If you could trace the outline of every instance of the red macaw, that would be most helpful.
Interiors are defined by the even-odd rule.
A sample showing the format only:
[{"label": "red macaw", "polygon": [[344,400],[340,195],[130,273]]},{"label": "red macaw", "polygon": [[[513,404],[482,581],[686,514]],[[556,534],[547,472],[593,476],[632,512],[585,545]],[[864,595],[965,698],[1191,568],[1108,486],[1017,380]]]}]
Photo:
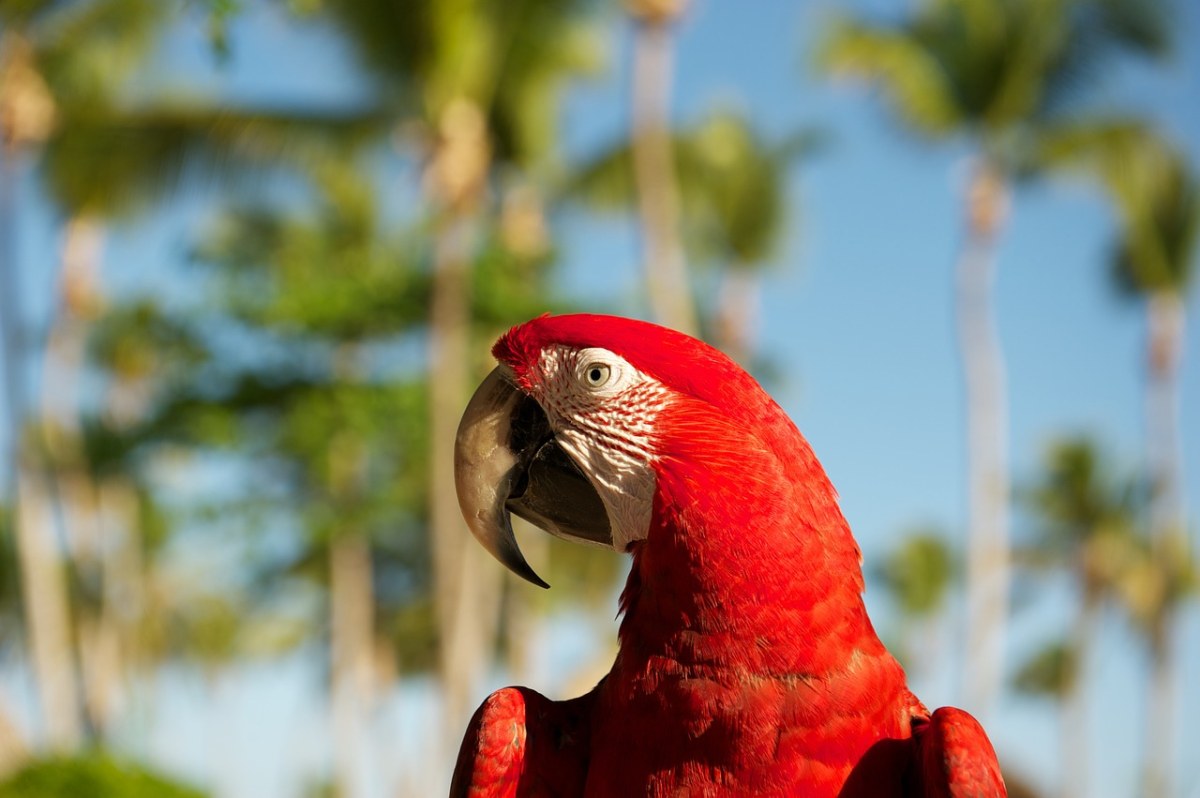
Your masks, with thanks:
[{"label": "red macaw", "polygon": [[597,798],[639,796],[1005,796],[1006,792],[992,746],[978,722],[964,711],[946,707],[930,713],[907,688],[904,672],[877,637],[864,608],[860,554],[825,473],[796,427],[753,378],[720,352],[686,335],[648,323],[599,315],[541,316],[511,329],[492,348],[499,365],[475,392],[458,430],[455,470],[460,505],[473,534],[509,569],[544,587],[516,547],[509,512],[514,512],[553,534],[632,553],[632,569],[621,599],[620,650],[610,672],[589,694],[555,702],[524,686],[502,689],[488,697],[470,722],[455,768],[451,796],[588,796]]}]

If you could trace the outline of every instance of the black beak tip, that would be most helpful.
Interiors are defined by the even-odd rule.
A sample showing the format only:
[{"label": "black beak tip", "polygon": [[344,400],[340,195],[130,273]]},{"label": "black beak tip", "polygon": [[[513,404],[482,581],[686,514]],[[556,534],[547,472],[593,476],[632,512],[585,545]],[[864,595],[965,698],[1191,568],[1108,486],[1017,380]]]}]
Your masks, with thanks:
[{"label": "black beak tip", "polygon": [[525,559],[519,548],[515,544],[515,539],[511,546],[503,546],[500,561],[513,573],[531,583],[547,590],[551,586],[541,578],[532,568]]},{"label": "black beak tip", "polygon": [[527,573],[521,573],[520,575],[528,581],[537,586],[544,589],[549,589],[550,585],[543,580],[530,568]]}]

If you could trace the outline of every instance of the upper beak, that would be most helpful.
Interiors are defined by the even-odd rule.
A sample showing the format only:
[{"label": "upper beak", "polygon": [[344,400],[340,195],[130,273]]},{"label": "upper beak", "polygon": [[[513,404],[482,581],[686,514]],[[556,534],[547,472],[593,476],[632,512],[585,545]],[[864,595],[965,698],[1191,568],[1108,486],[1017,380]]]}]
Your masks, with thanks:
[{"label": "upper beak", "polygon": [[611,546],[613,536],[604,505],[586,475],[556,442],[547,418],[536,401],[512,385],[509,368],[500,365],[483,381],[467,405],[457,433],[455,452],[455,481],[460,507],[472,533],[492,555],[516,574],[542,587],[549,587],[530,567],[517,545],[510,520],[511,511],[556,536]]}]

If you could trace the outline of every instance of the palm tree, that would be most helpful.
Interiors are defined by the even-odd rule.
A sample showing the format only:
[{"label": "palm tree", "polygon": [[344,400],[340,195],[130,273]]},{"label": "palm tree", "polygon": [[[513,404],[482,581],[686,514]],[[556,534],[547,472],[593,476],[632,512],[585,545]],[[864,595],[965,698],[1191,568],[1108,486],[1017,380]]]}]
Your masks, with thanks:
[{"label": "palm tree", "polygon": [[[1181,402],[1179,377],[1187,313],[1185,303],[1195,267],[1200,221],[1200,178],[1181,152],[1153,129],[1137,121],[1119,121],[1100,128],[1071,128],[1047,143],[1043,157],[1083,171],[1101,184],[1115,206],[1120,232],[1112,254],[1113,275],[1124,294],[1143,301],[1146,318],[1146,383],[1145,406],[1146,457],[1150,482],[1148,579],[1161,584],[1161,589],[1135,592],[1135,617],[1146,638],[1150,654],[1151,668],[1146,727],[1147,766],[1143,788],[1145,795],[1167,795],[1173,750],[1177,680],[1174,664],[1174,623],[1178,609],[1192,582],[1182,487],[1182,436],[1179,424]],[[1154,595],[1149,602],[1137,596]]]},{"label": "palm tree", "polygon": [[823,134],[811,128],[801,129],[776,141],[766,141],[745,119],[735,113],[718,111],[700,121],[693,129],[684,132],[678,139],[680,182],[686,212],[684,228],[699,263],[717,263],[721,282],[709,316],[713,342],[741,363],[751,363],[753,351],[753,328],[757,315],[759,282],[768,265],[776,258],[794,214],[796,199],[788,189],[788,169],[795,161],[811,156],[823,143]]},{"label": "palm tree", "polygon": [[[47,338],[36,435],[42,442],[39,461],[48,485],[41,493],[56,496],[79,571],[115,574],[128,559],[121,553],[139,549],[136,518],[128,517],[100,526],[101,510],[135,506],[125,496],[132,488],[115,473],[103,485],[94,481],[85,462],[76,405],[85,342],[104,301],[98,280],[105,224],[131,216],[174,188],[183,177],[199,174],[227,180],[268,169],[285,159],[304,162],[332,141],[351,148],[379,123],[369,111],[231,108],[167,101],[120,102],[122,70],[101,69],[112,63],[132,63],[170,16],[168,5],[140,0],[96,0],[92,2],[46,4],[48,19],[37,26],[43,40],[35,58],[54,104],[55,123],[42,138],[36,174],[66,220],[60,278],[61,299]],[[90,727],[102,735],[114,713],[113,690],[124,660],[139,661],[135,638],[120,633],[110,604],[80,605],[76,623],[60,622],[78,636],[84,703]],[[99,40],[94,47],[80,46],[79,38],[93,35]],[[65,655],[52,658],[64,667],[73,659]]]},{"label": "palm tree", "polygon": [[630,140],[635,176],[647,291],[654,316],[663,324],[689,334],[698,334],[699,325],[680,234],[680,204],[678,182],[670,132],[671,92],[674,26],[686,9],[688,0],[626,0],[625,7],[635,24],[632,100]]},{"label": "palm tree", "polygon": [[[61,279],[62,299],[47,340],[40,418],[19,474],[19,513],[25,587],[32,652],[52,741],[69,748],[80,735],[71,633],[77,637],[83,704],[90,728],[102,736],[116,709],[116,688],[126,668],[144,666],[173,647],[153,644],[144,630],[173,611],[152,596],[153,575],[129,571],[154,564],[142,555],[142,520],[134,510],[145,490],[130,481],[131,471],[117,468],[98,480],[78,422],[79,408],[61,402],[81,395],[75,388],[83,363],[83,348],[103,301],[97,282],[104,222],[138,211],[187,176],[202,175],[228,181],[328,159],[330,145],[342,153],[369,139],[388,121],[374,109],[256,109],[158,100],[120,101],[121,78],[168,18],[172,6],[150,0],[78,0],[74,2],[31,2],[4,8],[14,27],[5,34],[5,62],[3,99],[7,138],[36,153],[37,175],[67,219]],[[57,554],[44,545],[54,538],[34,531],[51,525],[50,497],[56,500],[77,560],[72,564],[79,583],[103,586],[93,595],[68,596]],[[362,559],[340,558],[357,566],[349,583],[353,596],[367,595],[352,612],[337,611],[338,619],[357,619],[370,604],[370,580],[362,580]],[[114,586],[138,598],[136,624],[115,611]],[[205,622],[183,625],[210,640],[196,645],[211,648],[213,625]],[[18,357],[7,357],[10,387],[19,385]],[[109,391],[111,416],[130,418],[117,407],[122,392]],[[214,42],[218,44],[222,10],[214,5]],[[8,259],[4,276],[14,280],[16,263]],[[344,607],[348,592],[340,589],[338,607]],[[70,598],[76,598],[72,623]],[[339,650],[347,637],[338,633]],[[361,623],[338,628],[362,629]]]},{"label": "palm tree", "polygon": [[1139,147],[1136,158],[1160,161],[1149,167],[1147,196],[1137,200],[1112,187],[1126,224],[1116,258],[1118,277],[1144,299],[1147,325],[1146,380],[1146,416],[1147,458],[1151,474],[1150,528],[1154,558],[1167,579],[1164,600],[1147,616],[1146,631],[1152,666],[1146,721],[1147,768],[1143,787],[1145,795],[1170,795],[1175,746],[1178,683],[1175,622],[1181,601],[1196,585],[1187,533],[1182,484],[1182,435],[1179,421],[1181,402],[1179,375],[1186,322],[1185,298],[1195,268],[1197,235],[1200,230],[1200,178],[1172,148]]},{"label": "palm tree", "polygon": [[[788,191],[787,170],[792,163],[815,152],[822,145],[822,133],[804,128],[777,141],[768,141],[739,113],[719,110],[669,136],[681,211],[679,224],[686,253],[700,265],[713,264],[718,268],[720,285],[702,327],[710,331],[714,343],[739,361],[748,362],[752,354],[752,327],[757,303],[758,281],[781,247],[794,200]],[[641,201],[636,176],[636,142],[622,142],[601,151],[571,177],[567,192],[600,210],[623,210]]]},{"label": "palm tree", "polygon": [[[249,562],[260,597],[240,614],[251,621],[298,588],[318,598],[323,616],[311,619],[302,638],[330,650],[330,685],[336,740],[334,781],[344,793],[359,789],[370,704],[396,674],[424,673],[436,665],[437,628],[427,596],[432,587],[426,531],[429,447],[426,419],[428,383],[402,356],[368,372],[359,364],[425,333],[431,280],[419,267],[432,248],[422,223],[398,234],[382,229],[376,194],[347,162],[320,181],[323,198],[311,219],[263,208],[240,208],[207,237],[196,255],[211,275],[216,300],[174,321],[152,305],[117,307],[97,324],[102,361],[111,373],[123,359],[144,363],[150,408],[130,430],[110,430],[128,451],[118,458],[138,482],[146,478],[156,451],[226,453],[250,472],[247,498],[223,497],[215,510],[226,530],[260,526],[264,511],[297,530],[294,553]],[[489,291],[477,295],[471,317],[489,327],[510,324],[546,307],[545,264],[532,264],[509,248],[515,233],[490,230],[471,272]],[[199,333],[212,328],[238,331],[239,355]],[[491,657],[496,643],[490,638],[483,656]],[[215,634],[214,647],[219,655],[223,637]]]},{"label": "palm tree", "polygon": [[4,294],[4,346],[12,455],[9,460],[15,485],[18,550],[20,555],[29,647],[48,740],[53,747],[72,748],[82,735],[75,678],[75,658],[70,639],[72,626],[61,553],[57,549],[50,477],[30,439],[22,441],[27,401],[24,373],[25,350],[18,298],[19,290],[15,240],[14,199],[21,164],[44,146],[60,127],[63,107],[101,102],[144,53],[152,32],[166,12],[162,5],[144,0],[111,0],[66,4],[47,0],[5,5],[0,14],[4,32],[0,40],[0,196],[0,279],[0,294]]},{"label": "palm tree", "polygon": [[1004,368],[992,303],[995,243],[1006,222],[1011,182],[1038,174],[1030,168],[1030,153],[1041,132],[1078,108],[1083,86],[1094,83],[1094,71],[1116,52],[1155,55],[1164,51],[1168,32],[1162,7],[1154,3],[1133,4],[1112,0],[924,0],[910,17],[893,25],[844,20],[829,30],[819,56],[823,68],[835,74],[865,78],[881,88],[905,125],[931,140],[965,139],[973,150],[970,174],[963,197],[963,239],[955,273],[958,334],[966,394],[968,517],[967,585],[968,615],[964,668],[968,707],[986,713],[1002,684],[1010,574],[1008,416]]},{"label": "palm tree", "polygon": [[1147,455],[1153,486],[1152,529],[1155,536],[1183,531],[1187,518],[1182,496],[1179,376],[1186,325],[1186,298],[1194,275],[1200,224],[1200,177],[1177,148],[1145,124],[1135,121],[1118,121],[1102,127],[1065,129],[1044,147],[1045,158],[1085,171],[1099,182],[1114,203],[1121,231],[1112,253],[1113,274],[1120,289],[1128,296],[1144,301],[1146,318],[1146,421]]},{"label": "palm tree", "polygon": [[1120,481],[1110,473],[1108,457],[1087,437],[1074,437],[1055,442],[1046,453],[1043,472],[1023,497],[1036,520],[1035,537],[1026,549],[1018,549],[1019,560],[1033,569],[1066,571],[1078,594],[1078,611],[1065,642],[1049,644],[1020,668],[1013,683],[1022,691],[1055,697],[1063,702],[1060,793],[1065,796],[1088,796],[1087,705],[1087,670],[1104,602],[1119,598],[1119,588],[1137,557],[1136,526],[1139,497],[1134,480]]},{"label": "palm tree", "polygon": [[[944,612],[951,587],[957,576],[956,560],[943,535],[931,528],[918,528],[906,534],[898,545],[892,549],[872,574],[889,594],[900,615],[900,643],[906,670],[920,669],[937,659],[934,623]],[[912,640],[914,630],[917,638],[915,648]]]},{"label": "palm tree", "polygon": [[[166,653],[197,658],[210,669],[228,659],[247,627],[285,591],[303,585],[322,599],[326,619],[311,619],[320,645],[330,651],[331,706],[335,739],[335,781],[344,794],[359,794],[362,788],[359,754],[367,744],[362,729],[375,688],[376,652],[385,651],[382,612],[377,611],[375,581],[388,570],[376,544],[382,527],[412,549],[413,517],[421,510],[414,485],[423,469],[422,425],[413,415],[426,391],[394,376],[362,373],[363,349],[407,331],[422,320],[425,283],[415,276],[412,251],[381,234],[374,190],[345,156],[309,161],[321,198],[315,222],[244,209],[208,238],[196,257],[211,268],[214,306],[193,309],[205,319],[258,344],[265,354],[234,356],[192,319],[175,323],[145,301],[113,310],[95,326],[97,359],[114,380],[141,384],[146,408],[124,426],[102,417],[93,421],[97,450],[134,484],[147,484],[146,461],[164,449],[186,452],[228,451],[255,464],[247,469],[261,482],[248,497],[225,498],[218,511],[228,528],[256,527],[267,509],[297,530],[297,555],[285,560],[246,563],[258,575],[255,602],[228,613],[238,603],[203,597],[212,612],[193,620],[202,640],[158,642]],[[148,366],[140,376],[121,361]],[[291,354],[282,364],[275,357],[280,347]]]}]

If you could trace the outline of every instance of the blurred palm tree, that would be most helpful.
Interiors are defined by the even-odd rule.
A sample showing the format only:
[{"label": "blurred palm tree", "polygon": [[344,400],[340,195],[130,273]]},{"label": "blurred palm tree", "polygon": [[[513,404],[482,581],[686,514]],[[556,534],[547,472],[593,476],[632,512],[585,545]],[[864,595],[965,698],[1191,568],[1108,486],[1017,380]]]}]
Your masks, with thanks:
[{"label": "blurred palm tree", "polygon": [[39,695],[46,738],[53,747],[72,748],[82,736],[66,582],[54,528],[51,487],[45,465],[30,441],[21,441],[28,404],[25,364],[28,343],[19,305],[21,293],[15,236],[16,194],[26,166],[61,126],[63,107],[102,103],[144,55],[166,10],[163,5],[145,0],[101,0],[68,4],[51,0],[32,0],[0,6],[0,203],[0,313],[2,317],[10,436],[10,483],[14,485],[17,540],[30,659]]},{"label": "blurred palm tree", "polygon": [[901,541],[873,571],[873,575],[889,594],[900,616],[900,658],[907,670],[921,671],[939,658],[936,623],[943,615],[951,588],[957,576],[957,562],[943,534],[932,528],[919,528],[905,535]]},{"label": "blurred palm tree", "polygon": [[[379,121],[357,110],[218,108],[212,105],[178,105],[150,101],[137,107],[105,104],[63,106],[60,127],[46,143],[38,172],[50,197],[68,217],[61,264],[59,305],[47,338],[38,428],[45,445],[43,456],[51,474],[72,549],[75,572],[110,591],[143,578],[126,570],[136,562],[127,555],[143,546],[136,508],[140,491],[114,469],[101,482],[93,478],[95,469],[86,463],[79,421],[87,339],[106,305],[99,278],[105,225],[134,217],[185,179],[202,177],[229,185],[247,185],[249,176],[279,171],[292,164],[326,157],[327,147],[352,150]],[[117,621],[116,597],[110,593],[96,604],[80,604],[77,624],[87,714],[91,727],[103,735],[115,715],[121,675],[127,664],[146,664],[139,637]],[[113,418],[133,419],[139,410],[118,380],[100,402]]]},{"label": "blurred palm tree", "polygon": [[1089,794],[1086,778],[1090,771],[1087,747],[1087,671],[1104,602],[1121,599],[1121,588],[1139,554],[1136,530],[1140,499],[1137,482],[1113,477],[1108,456],[1088,437],[1075,437],[1055,442],[1046,453],[1042,473],[1022,497],[1035,519],[1035,536],[1028,546],[1017,548],[1018,561],[1031,569],[1065,571],[1078,595],[1078,610],[1066,640],[1052,642],[1033,655],[1017,672],[1013,684],[1026,693],[1050,696],[1062,702],[1060,795],[1081,797]]},{"label": "blurred palm tree", "polygon": [[[102,485],[91,478],[93,470],[83,462],[78,406],[88,330],[104,306],[99,280],[105,222],[134,215],[176,186],[182,177],[200,175],[224,179],[245,175],[248,163],[264,169],[288,156],[295,158],[333,138],[346,148],[378,121],[356,110],[241,109],[146,99],[131,102],[124,91],[125,79],[179,10],[173,5],[142,0],[78,0],[74,2],[11,4],[4,10],[12,16],[6,85],[13,140],[24,142],[48,195],[66,218],[59,285],[60,298],[46,339],[37,417],[18,477],[28,497],[21,516],[33,542],[49,534],[32,532],[51,526],[50,502],[57,502],[78,583],[99,585],[98,601],[80,603],[72,624],[64,589],[37,587],[60,579],[45,556],[28,558],[23,569],[31,607],[42,607],[38,623],[29,623],[35,660],[57,663],[37,679],[43,691],[52,734],[75,740],[78,734],[73,683],[70,632],[77,636],[86,714],[90,727],[102,735],[114,716],[124,660],[139,661],[138,637],[118,620],[116,589],[142,580],[126,568],[145,561],[128,555],[142,547],[135,517],[112,517],[138,505],[134,489],[113,471]],[[57,653],[39,653],[50,644]]]},{"label": "blurred palm tree", "polygon": [[761,283],[764,273],[775,262],[797,216],[798,199],[789,189],[789,170],[794,164],[812,157],[825,143],[825,134],[815,128],[802,128],[775,141],[765,140],[746,118],[730,112],[716,112],[685,133],[679,145],[681,185],[688,211],[684,228],[699,264],[717,265],[719,287],[707,315],[713,343],[744,365],[753,363],[755,326],[758,319]]},{"label": "blurred palm tree", "polygon": [[[63,205],[101,216],[137,204],[189,173],[233,177],[290,164],[307,168],[331,162],[326,144],[341,150],[400,124],[405,152],[425,162],[423,185],[437,239],[431,304],[435,312],[430,368],[435,378],[429,404],[436,430],[449,431],[474,360],[468,356],[466,319],[481,318],[481,338],[492,338],[500,326],[545,309],[545,301],[516,303],[511,279],[488,277],[488,268],[475,275],[493,303],[510,302],[503,312],[479,318],[471,306],[467,268],[494,258],[499,239],[524,262],[544,259],[548,252],[540,201],[531,181],[511,181],[511,166],[546,162],[561,77],[589,64],[592,55],[572,4],[542,2],[515,16],[500,4],[432,3],[399,14],[389,3],[327,3],[323,9],[339,24],[377,84],[373,104],[343,112],[291,110],[273,113],[251,108],[214,111],[203,105],[90,106],[75,113],[49,147],[45,173],[53,193]],[[350,791],[349,762],[369,697],[369,672],[376,646],[373,634],[374,568],[365,530],[347,512],[327,537],[335,716],[339,731],[338,782]],[[482,556],[458,525],[456,504],[445,496],[445,479],[433,512],[445,528],[452,517],[453,533],[434,535],[456,550],[439,558],[439,606],[448,614],[439,628],[450,703],[464,705],[463,696],[486,662],[499,602],[487,587],[496,571],[478,563],[479,575],[461,573]],[[290,301],[318,317],[297,316],[292,324],[311,325],[397,297],[370,279],[361,283],[367,292],[346,289],[362,275],[336,274],[289,288]],[[326,490],[313,492],[324,501],[345,504],[369,458],[361,446],[329,446],[329,473],[338,472],[339,502]],[[116,379],[112,402],[142,404],[153,384],[133,374]],[[353,364],[364,345],[355,335],[340,340],[341,364]],[[345,215],[326,239],[314,241],[316,252],[326,252],[345,237]],[[488,188],[494,185],[504,193],[503,209],[494,213]],[[332,194],[355,209],[363,200],[352,191]],[[357,308],[329,301],[352,295],[365,304]],[[110,416],[128,421],[138,416],[113,407]],[[400,626],[431,630],[412,616]],[[432,448],[443,461],[450,443]],[[405,282],[407,299],[423,295]],[[127,436],[148,435],[143,422]],[[362,377],[347,373],[340,380],[355,383]],[[214,6],[217,24],[226,17]],[[279,262],[278,251],[265,260]]]},{"label": "blurred palm tree", "polygon": [[965,138],[971,150],[971,170],[963,197],[963,240],[955,275],[958,331],[966,390],[969,518],[967,566],[968,622],[964,668],[968,707],[986,713],[1002,685],[1010,575],[1008,417],[1004,370],[992,303],[995,244],[1007,218],[1011,182],[1038,176],[1032,155],[1043,132],[1077,113],[1100,68],[1111,64],[1117,54],[1159,55],[1166,49],[1170,29],[1161,3],[1120,0],[924,0],[908,18],[888,25],[845,19],[830,28],[820,50],[820,65],[833,74],[865,78],[885,92],[902,122],[921,136],[937,140]]},{"label": "blurred palm tree", "polygon": [[428,1],[399,7],[387,0],[328,0],[322,8],[342,30],[365,70],[378,83],[379,97],[406,124],[422,169],[422,198],[430,217],[434,241],[429,324],[430,528],[447,736],[456,735],[467,714],[468,699],[486,669],[499,618],[502,576],[466,532],[453,490],[453,442],[470,377],[484,365],[472,341],[491,339],[498,330],[472,326],[473,265],[496,207],[491,192],[500,191],[514,224],[508,228],[534,255],[544,250],[540,195],[533,177],[553,167],[557,104],[566,80],[594,67],[596,53],[587,34],[586,1],[536,0],[515,5],[491,0]]},{"label": "blurred palm tree", "polygon": [[671,134],[671,106],[675,26],[688,7],[688,0],[625,0],[625,9],[635,24],[632,81],[631,133],[629,138],[643,248],[643,266],[652,313],[660,323],[695,336],[700,328],[680,230],[679,178]]},{"label": "blurred palm tree", "polygon": [[[91,420],[92,462],[111,462],[176,513],[167,522],[183,532],[200,524],[229,549],[251,547],[234,573],[209,577],[208,592],[189,591],[183,603],[212,611],[189,620],[202,640],[150,630],[157,651],[214,668],[234,656],[275,653],[304,643],[330,653],[330,689],[337,741],[334,781],[344,793],[359,788],[369,712],[380,690],[392,687],[395,677],[437,668],[440,631],[429,597],[433,589],[427,532],[429,471],[428,378],[410,354],[427,330],[433,249],[424,219],[397,233],[380,213],[382,188],[363,178],[362,164],[339,159],[316,169],[317,203],[303,214],[266,204],[237,208],[207,236],[196,254],[206,286],[187,307],[165,308],[160,300],[142,298],[114,308],[94,326],[95,360],[109,374],[143,397],[137,423],[123,425],[101,415]],[[515,249],[501,219],[485,235],[470,265],[478,290],[469,312],[477,328],[498,329],[546,309],[549,254]],[[240,489],[196,497],[170,484],[191,481],[185,475],[163,483],[164,471],[203,472],[214,456],[224,458]],[[286,529],[286,543],[252,544],[261,529]],[[186,607],[158,609],[156,618],[179,619]],[[489,659],[495,648],[494,630],[481,656]],[[228,539],[232,530],[244,530],[245,542]],[[562,574],[563,563],[552,561],[549,575]],[[611,566],[597,584],[611,584]]]},{"label": "blurred palm tree", "polygon": [[1151,659],[1150,690],[1146,723],[1146,795],[1170,795],[1169,777],[1174,749],[1176,690],[1174,624],[1179,606],[1195,584],[1182,488],[1182,435],[1179,418],[1181,403],[1180,371],[1187,318],[1186,297],[1196,269],[1198,235],[1200,231],[1200,178],[1180,150],[1147,124],[1128,119],[1100,127],[1066,129],[1044,145],[1045,159],[1079,169],[1099,182],[1115,205],[1120,231],[1112,251],[1112,273],[1124,295],[1143,301],[1146,318],[1145,393],[1146,456],[1150,479],[1149,530],[1150,559],[1144,564],[1147,582],[1130,596],[1134,615],[1146,637]]},{"label": "blurred palm tree", "polygon": [[[212,610],[194,619],[195,641],[157,629],[163,653],[184,653],[211,667],[241,653],[273,653],[309,641],[329,649],[335,734],[362,745],[362,724],[377,686],[376,667],[396,660],[385,627],[405,623],[404,611],[376,613],[376,583],[398,571],[401,587],[390,585],[390,608],[404,608],[420,590],[417,534],[425,460],[424,427],[415,419],[427,389],[415,375],[370,366],[374,355],[422,323],[427,286],[413,260],[419,249],[383,234],[374,190],[353,160],[314,158],[307,161],[320,198],[314,219],[292,219],[265,208],[242,209],[211,235],[196,256],[211,267],[201,301],[171,313],[156,301],[136,300],[111,312],[95,326],[97,360],[109,377],[139,393],[142,407],[132,422],[98,415],[92,422],[93,461],[109,460],[149,491],[161,493],[162,459],[196,462],[223,452],[240,476],[240,489],[207,499],[171,526],[184,529],[212,516],[228,530],[246,529],[246,541],[227,540],[230,548],[250,550],[235,572],[210,576],[208,590],[188,596],[192,608]],[[360,774],[339,737],[335,780],[347,795],[361,788]],[[256,541],[264,527],[291,530],[284,550]],[[319,608],[316,615],[298,612],[288,604]],[[398,555],[380,542],[395,537]]]},{"label": "blurred palm tree", "polygon": [[[327,127],[332,119],[281,119],[279,114],[239,114],[237,110],[129,103],[122,93],[124,83],[177,10],[169,4],[134,0],[79,0],[75,2],[8,3],[0,12],[5,16],[3,87],[5,196],[15,190],[16,158],[25,157],[65,217],[59,301],[46,341],[36,423],[30,427],[17,469],[18,513],[32,657],[52,744],[68,745],[80,735],[71,636],[77,637],[86,714],[91,728],[103,734],[113,716],[123,657],[138,659],[134,638],[121,633],[114,609],[114,585],[137,583],[141,577],[122,568],[139,560],[124,555],[139,548],[132,518],[102,519],[121,508],[134,507],[129,488],[116,474],[105,484],[95,484],[82,460],[77,406],[87,330],[104,305],[98,285],[104,221],[139,210],[173,186],[190,166],[201,166],[209,175],[233,173],[234,154],[263,163],[282,149],[281,133],[299,120]],[[18,310],[5,307],[8,377],[14,429],[22,429],[25,402]],[[55,514],[64,525],[77,585],[98,584],[105,598],[77,605],[73,624],[69,604],[88,591],[68,593],[52,540]],[[6,301],[18,295],[16,260],[5,258]],[[0,222],[11,233],[11,213]]]},{"label": "blurred palm tree", "polygon": [[[775,141],[767,141],[743,116],[731,111],[716,111],[670,136],[681,211],[679,225],[687,252],[698,264],[717,264],[720,286],[703,323],[716,345],[741,362],[750,363],[753,353],[753,326],[757,315],[758,283],[769,264],[777,256],[792,218],[795,200],[788,192],[788,169],[795,161],[811,156],[823,145],[824,135],[815,129],[804,128]],[[567,192],[602,210],[623,210],[641,201],[638,191],[635,142],[622,142],[601,151],[569,178]]]}]

